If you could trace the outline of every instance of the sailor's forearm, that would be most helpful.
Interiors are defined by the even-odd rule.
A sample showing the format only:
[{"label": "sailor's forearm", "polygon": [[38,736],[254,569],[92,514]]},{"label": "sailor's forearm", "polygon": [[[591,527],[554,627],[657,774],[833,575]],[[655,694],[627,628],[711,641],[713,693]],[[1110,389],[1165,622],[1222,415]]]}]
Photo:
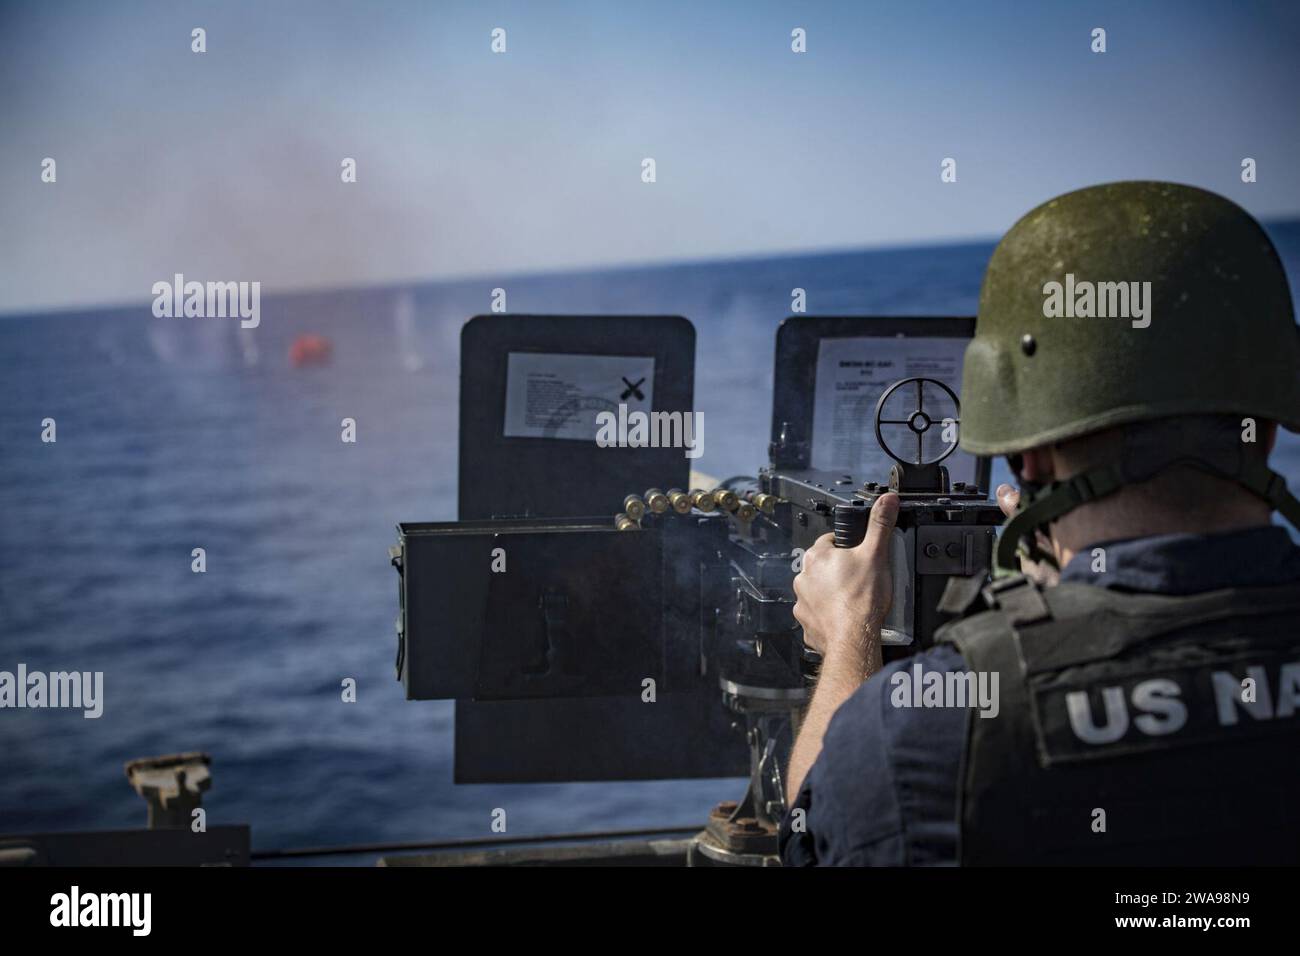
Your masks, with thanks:
[{"label": "sailor's forearm", "polygon": [[865,640],[831,642],[824,657],[816,687],[793,747],[787,771],[787,805],[793,805],[805,777],[820,753],[825,733],[835,712],[881,664],[879,636],[877,631]]}]

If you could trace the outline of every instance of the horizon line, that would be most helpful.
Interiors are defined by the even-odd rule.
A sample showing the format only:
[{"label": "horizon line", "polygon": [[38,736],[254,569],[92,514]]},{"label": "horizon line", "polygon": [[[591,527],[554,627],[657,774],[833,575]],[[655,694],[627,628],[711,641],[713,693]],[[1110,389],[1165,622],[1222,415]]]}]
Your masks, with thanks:
[{"label": "horizon line", "polygon": [[[981,235],[971,237],[846,246],[840,245],[789,250],[777,250],[687,259],[674,258],[654,259],[586,266],[569,266],[547,270],[528,270],[495,274],[486,272],[418,278],[391,279],[347,285],[309,285],[267,292],[268,297],[283,298],[302,296],[393,291],[414,287],[469,283],[482,280],[500,282],[627,272],[645,272],[662,269],[754,263],[778,259],[786,260],[832,255],[846,255],[897,252],[996,244],[1002,236]],[[149,301],[148,296],[137,300],[0,311],[0,321],[13,318],[55,317],[72,313],[136,308]],[[1262,225],[1300,224],[1300,212],[1259,220]]]}]

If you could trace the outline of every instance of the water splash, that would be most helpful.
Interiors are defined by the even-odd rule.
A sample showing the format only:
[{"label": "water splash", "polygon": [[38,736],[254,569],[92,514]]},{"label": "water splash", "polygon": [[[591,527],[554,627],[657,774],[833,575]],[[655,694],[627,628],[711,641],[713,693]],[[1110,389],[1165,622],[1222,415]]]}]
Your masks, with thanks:
[{"label": "water splash", "polygon": [[398,293],[393,313],[396,336],[401,364],[407,371],[414,372],[424,368],[425,362],[418,346],[418,331],[416,327],[414,294],[408,290]]}]

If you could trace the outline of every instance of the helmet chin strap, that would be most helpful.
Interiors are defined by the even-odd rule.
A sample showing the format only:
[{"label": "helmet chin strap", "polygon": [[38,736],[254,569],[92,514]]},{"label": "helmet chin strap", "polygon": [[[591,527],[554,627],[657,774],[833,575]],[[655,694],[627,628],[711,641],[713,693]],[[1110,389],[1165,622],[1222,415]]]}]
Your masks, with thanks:
[{"label": "helmet chin strap", "polygon": [[1030,560],[1059,569],[1055,556],[1038,546],[1036,534],[1040,531],[1050,536],[1049,524],[1082,504],[1105,496],[1118,490],[1124,484],[1115,465],[1102,465],[1063,481],[1054,481],[1045,485],[1023,482],[1021,498],[1016,510],[1005,523],[997,545],[996,562],[1001,569],[1019,571],[1021,553]]},{"label": "helmet chin strap", "polygon": [[[1271,470],[1261,457],[1246,455],[1235,426],[1221,434],[1210,454],[1191,455],[1177,449],[1189,447],[1187,425],[1174,421],[1153,423],[1136,434],[1127,437],[1120,460],[1095,466],[1069,478],[1044,485],[1022,480],[1022,497],[1016,510],[1005,523],[997,546],[996,563],[1002,569],[1019,571],[1019,555],[1057,568],[1055,557],[1043,551],[1037,544],[1037,532],[1048,534],[1050,524],[1081,505],[1111,495],[1125,485],[1143,482],[1169,468],[1183,464],[1235,482],[1265,501],[1293,525],[1300,529],[1300,501],[1290,493],[1282,476]],[[1012,460],[1013,472],[1019,475],[1019,469]],[[1199,443],[1206,444],[1202,434]]]}]

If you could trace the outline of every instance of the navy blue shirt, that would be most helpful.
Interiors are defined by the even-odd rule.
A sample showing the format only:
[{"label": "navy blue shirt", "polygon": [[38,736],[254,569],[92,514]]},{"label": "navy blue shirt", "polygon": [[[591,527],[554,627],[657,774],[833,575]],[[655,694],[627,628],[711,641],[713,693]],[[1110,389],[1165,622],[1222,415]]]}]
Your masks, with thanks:
[{"label": "navy blue shirt", "polygon": [[[955,865],[957,861],[957,811],[958,777],[970,709],[957,707],[897,707],[890,704],[892,674],[921,662],[925,671],[967,671],[966,663],[953,645],[941,645],[889,665],[868,680],[835,713],[824,736],[823,747],[780,831],[781,855],[786,865]],[[1229,587],[1262,587],[1300,580],[1300,552],[1284,528],[1271,526],[1211,535],[1176,534],[1104,543],[1105,572],[1095,571],[1092,547],[1074,557],[1061,572],[1061,580],[1132,591],[1171,594],[1188,594]],[[804,810],[803,832],[794,832],[791,825],[795,808]]]}]

